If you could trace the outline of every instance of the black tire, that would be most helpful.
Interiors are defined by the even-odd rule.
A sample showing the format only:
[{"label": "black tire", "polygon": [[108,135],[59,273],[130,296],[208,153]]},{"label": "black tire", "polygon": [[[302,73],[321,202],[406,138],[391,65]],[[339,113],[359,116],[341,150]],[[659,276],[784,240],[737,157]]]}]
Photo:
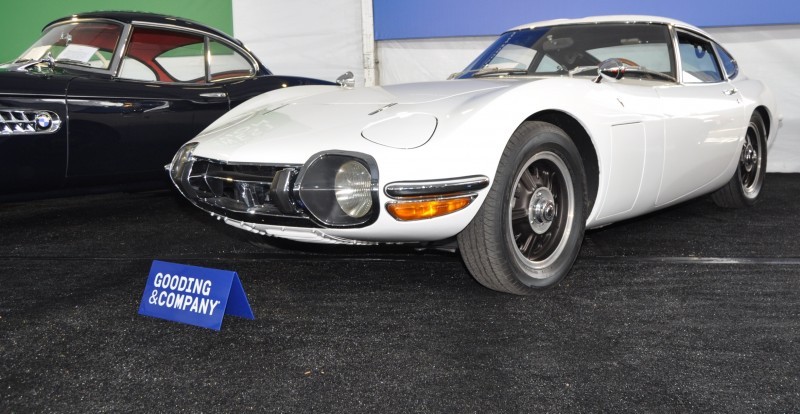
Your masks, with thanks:
[{"label": "black tire", "polygon": [[494,182],[482,206],[474,219],[458,236],[459,249],[467,267],[475,279],[484,286],[502,292],[525,295],[556,284],[568,273],[579,251],[584,235],[587,203],[586,180],[581,157],[574,143],[564,131],[554,125],[542,122],[526,122],[517,129],[509,141],[500,160]]},{"label": "black tire", "polygon": [[737,168],[731,180],[723,187],[712,194],[712,200],[719,206],[727,208],[742,208],[754,205],[762,188],[766,170],[767,161],[766,130],[764,122],[760,114],[754,111],[750,119]]}]

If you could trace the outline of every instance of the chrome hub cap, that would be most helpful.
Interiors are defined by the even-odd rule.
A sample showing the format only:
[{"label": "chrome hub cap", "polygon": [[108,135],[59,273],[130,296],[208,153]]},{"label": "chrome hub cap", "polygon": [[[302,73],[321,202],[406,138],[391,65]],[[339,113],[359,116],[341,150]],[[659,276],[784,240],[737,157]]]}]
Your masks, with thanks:
[{"label": "chrome hub cap", "polygon": [[563,160],[553,152],[545,151],[533,155],[523,166],[514,179],[508,214],[508,236],[515,249],[515,255],[527,267],[533,269],[543,269],[555,262],[566,247],[574,218],[575,199],[570,172]]},{"label": "chrome hub cap", "polygon": [[758,159],[758,155],[756,151],[750,142],[747,142],[743,149],[742,156],[742,163],[744,168],[746,172],[751,172],[755,166]]},{"label": "chrome hub cap", "polygon": [[530,200],[529,207],[529,221],[533,231],[537,234],[544,234],[550,227],[556,214],[556,209],[552,192],[547,187],[541,187],[536,190]]},{"label": "chrome hub cap", "polygon": [[758,194],[763,180],[764,168],[762,158],[765,154],[765,150],[762,146],[763,141],[760,128],[751,122],[746,135],[739,162],[739,176],[741,185],[745,195],[752,198]]}]

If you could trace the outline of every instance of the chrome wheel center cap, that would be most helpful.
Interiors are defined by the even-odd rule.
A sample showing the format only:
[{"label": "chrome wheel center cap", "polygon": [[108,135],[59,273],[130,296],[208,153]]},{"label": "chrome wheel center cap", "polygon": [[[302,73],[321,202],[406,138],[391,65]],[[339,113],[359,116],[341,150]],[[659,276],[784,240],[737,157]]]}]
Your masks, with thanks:
[{"label": "chrome wheel center cap", "polygon": [[529,204],[528,213],[530,225],[535,233],[539,234],[543,234],[549,229],[556,214],[556,208],[553,196],[549,189],[543,187],[535,190]]},{"label": "chrome wheel center cap", "polygon": [[757,157],[758,157],[757,153],[751,144],[747,143],[743,150],[742,159],[745,170],[748,172],[752,171],[757,161]]}]

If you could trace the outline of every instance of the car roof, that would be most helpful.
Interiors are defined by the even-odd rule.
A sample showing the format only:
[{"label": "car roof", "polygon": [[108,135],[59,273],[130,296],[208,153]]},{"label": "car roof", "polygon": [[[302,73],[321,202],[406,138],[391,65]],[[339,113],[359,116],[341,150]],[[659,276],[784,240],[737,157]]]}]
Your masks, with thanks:
[{"label": "car roof", "polygon": [[60,18],[49,23],[44,27],[46,28],[52,25],[76,19],[105,19],[114,20],[123,23],[128,24],[136,22],[143,22],[169,25],[188,28],[203,30],[233,41],[238,44],[240,43],[227,34],[223,32],[198,22],[178,17],[153,13],[144,12],[122,11],[99,11],[95,12],[90,12],[80,13]]},{"label": "car roof", "polygon": [[534,22],[522,25],[509,29],[510,31],[540,27],[545,27],[576,24],[611,23],[649,23],[664,24],[689,29],[709,37],[711,36],[702,30],[690,24],[674,19],[656,16],[642,15],[607,15],[605,16],[593,16],[581,18],[567,19],[558,19]]}]

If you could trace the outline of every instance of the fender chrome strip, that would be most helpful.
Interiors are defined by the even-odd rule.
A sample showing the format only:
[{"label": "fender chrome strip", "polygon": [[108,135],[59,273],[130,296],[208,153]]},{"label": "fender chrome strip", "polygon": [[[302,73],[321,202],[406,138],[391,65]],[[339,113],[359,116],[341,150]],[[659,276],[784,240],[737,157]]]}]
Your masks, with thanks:
[{"label": "fender chrome strip", "polygon": [[481,175],[472,176],[447,179],[399,182],[390,183],[385,186],[385,194],[392,198],[400,198],[425,197],[451,195],[473,192],[486,188],[489,184],[488,177]]}]

